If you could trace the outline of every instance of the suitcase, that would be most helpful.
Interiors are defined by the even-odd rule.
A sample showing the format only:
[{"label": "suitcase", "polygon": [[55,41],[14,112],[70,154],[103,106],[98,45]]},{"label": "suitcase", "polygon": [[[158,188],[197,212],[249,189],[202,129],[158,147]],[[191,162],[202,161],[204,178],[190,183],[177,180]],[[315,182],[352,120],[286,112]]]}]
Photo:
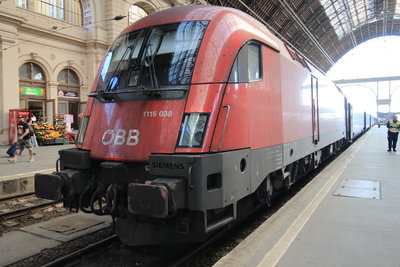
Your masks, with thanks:
[{"label": "suitcase", "polygon": [[[9,148],[6,153],[11,157],[14,157],[16,150],[17,143],[16,142],[12,144]],[[23,146],[21,149],[20,153],[22,153],[22,151],[23,151],[25,147]]]},{"label": "suitcase", "polygon": [[15,155],[16,147],[17,143],[13,143],[9,148],[6,153],[11,157],[13,157]]}]

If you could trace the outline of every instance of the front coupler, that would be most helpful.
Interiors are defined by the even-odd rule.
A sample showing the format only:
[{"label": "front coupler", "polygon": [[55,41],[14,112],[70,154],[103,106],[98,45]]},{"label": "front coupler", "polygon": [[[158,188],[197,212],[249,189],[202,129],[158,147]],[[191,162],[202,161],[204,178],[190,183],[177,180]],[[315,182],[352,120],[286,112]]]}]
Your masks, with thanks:
[{"label": "front coupler", "polygon": [[63,207],[79,209],[79,199],[80,195],[88,185],[91,177],[90,171],[91,162],[89,158],[89,151],[85,151],[74,148],[72,149],[59,150],[61,171],[50,174],[35,174],[35,193],[37,197],[57,201],[63,200],[65,206]]},{"label": "front coupler", "polygon": [[71,208],[78,208],[78,204],[79,196],[83,191],[89,182],[90,176],[85,172],[81,170],[67,169],[60,172],[52,174],[35,174],[35,192],[37,197],[57,201],[64,200],[64,207]]}]

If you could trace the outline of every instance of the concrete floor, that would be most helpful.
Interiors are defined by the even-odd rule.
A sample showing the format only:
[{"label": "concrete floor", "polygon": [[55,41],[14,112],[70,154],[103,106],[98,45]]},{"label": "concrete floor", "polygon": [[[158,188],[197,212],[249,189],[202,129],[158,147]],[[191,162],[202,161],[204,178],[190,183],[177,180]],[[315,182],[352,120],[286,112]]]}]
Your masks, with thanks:
[{"label": "concrete floor", "polygon": [[49,146],[41,146],[34,149],[36,154],[33,162],[27,162],[29,155],[27,150],[24,150],[18,160],[15,164],[8,162],[9,157],[6,153],[8,146],[0,146],[0,199],[10,197],[21,194],[30,193],[34,192],[34,185],[33,180],[34,174],[38,172],[43,173],[51,173],[56,170],[56,161],[59,157],[58,152],[59,150],[74,147],[74,145],[53,145]]},{"label": "concrete floor", "polygon": [[78,213],[61,217],[48,221],[21,228],[17,231],[11,232],[4,234],[0,237],[0,266],[5,266],[38,254],[41,250],[56,247],[66,242],[110,226],[111,222],[111,217],[107,216],[98,216],[91,214]]},{"label": "concrete floor", "polygon": [[372,128],[346,151],[317,176],[298,194],[232,251],[213,266],[278,266],[282,267],[321,266],[327,267],[334,266],[400,266],[399,250],[400,246],[400,175],[397,170],[400,163],[400,152],[387,152],[386,128]]},{"label": "concrete floor", "polygon": [[[43,249],[55,247],[65,242],[109,226],[111,222],[111,217],[79,213],[57,218],[53,220],[44,222],[21,228],[17,231],[1,234],[0,232],[0,266],[5,266],[34,255],[38,253]],[[75,145],[52,145],[50,146],[41,146],[35,149],[36,154],[34,162],[27,163],[28,155],[28,150],[23,151],[16,164],[9,163],[7,160],[9,157],[6,153],[8,146],[0,146],[0,199],[26,193],[30,193],[34,191],[34,173],[50,173],[56,170],[55,165],[58,158],[58,150],[63,149],[71,148]]]},{"label": "concrete floor", "polygon": [[19,174],[52,169],[55,169],[55,164],[58,157],[58,151],[62,149],[71,148],[76,146],[72,144],[66,145],[58,145],[40,146],[33,149],[36,154],[34,157],[35,161],[28,163],[29,154],[26,149],[23,151],[16,164],[12,164],[6,160],[10,157],[5,153],[10,146],[0,146],[0,177],[15,175]]}]

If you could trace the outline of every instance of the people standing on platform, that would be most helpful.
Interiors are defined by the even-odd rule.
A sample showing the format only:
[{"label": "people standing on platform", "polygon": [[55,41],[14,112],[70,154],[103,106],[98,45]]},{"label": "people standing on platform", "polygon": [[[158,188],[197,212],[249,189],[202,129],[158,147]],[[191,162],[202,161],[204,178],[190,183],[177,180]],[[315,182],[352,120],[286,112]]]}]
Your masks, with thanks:
[{"label": "people standing on platform", "polygon": [[14,157],[8,159],[8,161],[12,163],[16,163],[17,160],[21,150],[24,147],[28,148],[29,152],[29,157],[28,162],[30,162],[34,161],[33,154],[32,146],[31,137],[33,134],[30,130],[29,125],[31,125],[33,120],[29,119],[28,118],[27,122],[20,121],[17,126],[17,148]]},{"label": "people standing on platform", "polygon": [[32,125],[32,121],[33,122],[35,117],[32,117],[30,123],[28,123],[29,128],[31,136],[32,150],[33,155],[36,155],[35,151],[34,153],[34,148],[38,146],[34,130]]},{"label": "people standing on platform", "polygon": [[397,119],[397,116],[394,116],[393,119],[387,122],[388,134],[388,138],[387,136],[388,142],[388,152],[392,151],[396,152],[396,147],[399,133],[400,129],[400,123]]}]

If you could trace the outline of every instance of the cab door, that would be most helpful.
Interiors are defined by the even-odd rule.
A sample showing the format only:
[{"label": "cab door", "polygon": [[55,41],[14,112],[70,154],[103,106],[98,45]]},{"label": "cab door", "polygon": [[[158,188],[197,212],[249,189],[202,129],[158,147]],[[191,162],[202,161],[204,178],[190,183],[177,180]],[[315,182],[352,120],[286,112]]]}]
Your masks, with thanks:
[{"label": "cab door", "polygon": [[346,134],[347,140],[352,141],[353,135],[353,108],[351,104],[346,100],[346,127],[347,131]]},{"label": "cab door", "polygon": [[311,76],[311,83],[312,91],[311,89],[312,107],[312,140],[315,145],[320,141],[319,124],[319,114],[318,93],[318,80],[315,76]]}]

